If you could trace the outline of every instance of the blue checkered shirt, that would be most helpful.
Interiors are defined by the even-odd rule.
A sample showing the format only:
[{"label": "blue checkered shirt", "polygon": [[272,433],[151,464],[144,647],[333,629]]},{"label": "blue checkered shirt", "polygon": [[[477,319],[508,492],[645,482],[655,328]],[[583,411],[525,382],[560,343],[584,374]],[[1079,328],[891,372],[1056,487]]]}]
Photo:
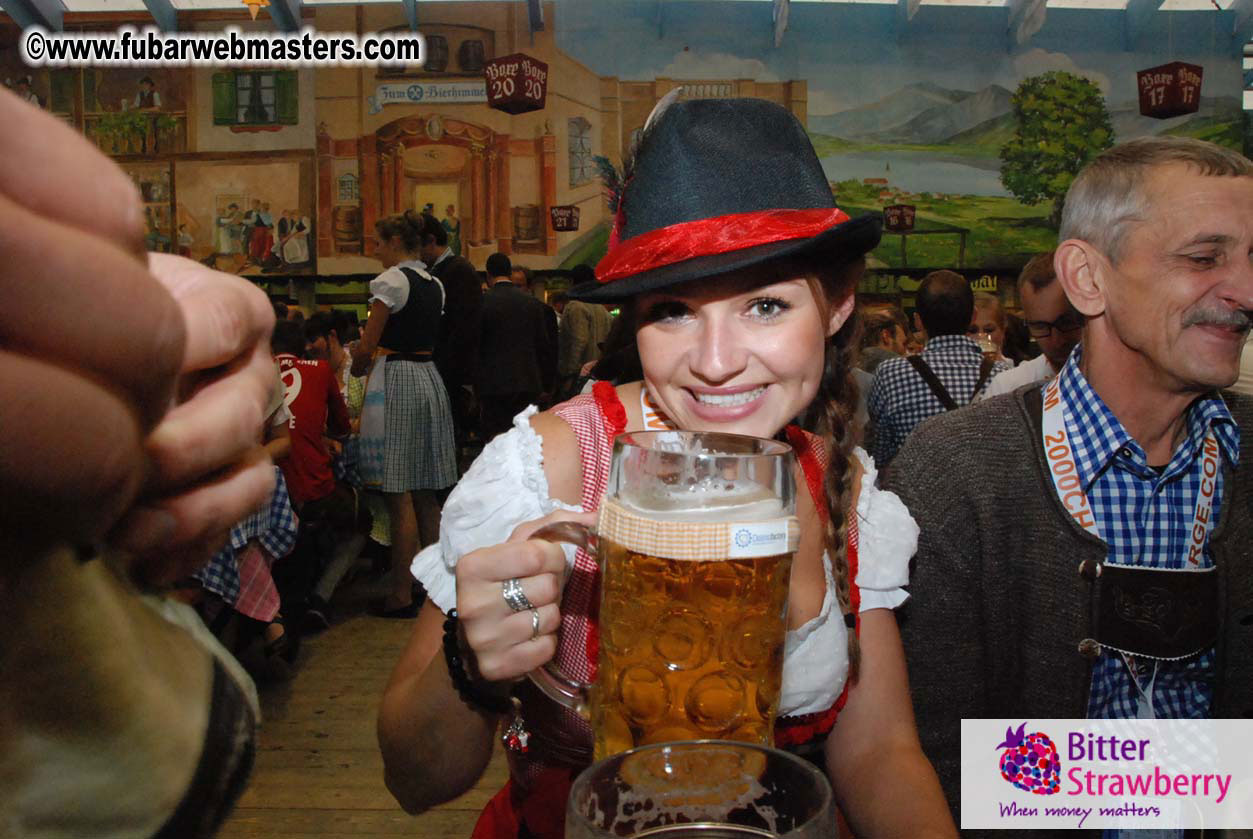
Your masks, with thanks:
[{"label": "blue checkered shirt", "polygon": [[[945,411],[943,404],[907,359],[902,357],[885,360],[877,368],[867,404],[870,420],[876,430],[873,457],[881,469],[893,458],[908,436],[922,421]],[[973,400],[983,356],[977,342],[963,335],[948,335],[934,337],[927,342],[921,354],[954,401],[961,405]],[[1002,360],[995,364],[984,387],[999,373],[1012,368],[1010,361]]]},{"label": "blue checkered shirt", "polygon": [[[1202,442],[1212,426],[1222,455],[1233,466],[1239,462],[1239,429],[1221,397],[1215,394],[1197,399],[1187,410],[1185,438],[1160,472],[1149,465],[1146,454],[1092,388],[1079,368],[1081,349],[1077,347],[1059,375],[1060,398],[1066,409],[1066,431],[1072,441],[1078,475],[1088,496],[1101,537],[1109,545],[1108,563],[1162,568],[1184,568],[1202,474]],[[1185,660],[1160,662],[1152,689],[1153,711],[1158,718],[1209,718],[1216,659],[1213,647]],[[1140,694],[1120,654],[1104,650],[1094,666],[1087,714],[1089,718],[1136,718]],[[1213,499],[1210,531],[1219,524],[1223,482],[1220,468]],[[1137,662],[1141,686],[1147,690],[1153,664]],[[1212,567],[1213,561],[1208,542],[1200,566]]]},{"label": "blue checkered shirt", "polygon": [[286,482],[281,469],[275,466],[275,488],[269,500],[255,511],[232,527],[228,543],[204,566],[192,575],[205,589],[218,595],[226,603],[233,606],[239,598],[241,585],[236,556],[254,537],[270,557],[277,559],[289,554],[295,545],[299,522],[291,504]]}]

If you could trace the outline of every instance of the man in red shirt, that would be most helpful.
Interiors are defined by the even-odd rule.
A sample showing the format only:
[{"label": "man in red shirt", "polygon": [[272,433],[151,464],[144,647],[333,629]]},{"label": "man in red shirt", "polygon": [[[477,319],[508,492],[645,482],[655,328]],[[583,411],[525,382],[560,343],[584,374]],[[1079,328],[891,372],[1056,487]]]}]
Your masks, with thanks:
[{"label": "man in red shirt", "polygon": [[326,361],[300,358],[305,348],[304,333],[300,324],[288,321],[277,325],[272,340],[272,347],[286,391],[286,404],[292,415],[289,425],[292,447],[290,456],[281,464],[293,502],[302,513],[306,504],[328,498],[336,489],[331,463],[332,457],[324,441],[324,436],[341,437],[350,433],[347,409],[332,369]]},{"label": "man in red shirt", "polygon": [[360,552],[369,528],[368,515],[351,487],[335,479],[332,468],[332,455],[324,438],[344,438],[350,431],[348,412],[333,370],[325,360],[299,358],[305,347],[304,331],[300,324],[284,320],[277,323],[271,344],[286,391],[286,404],[292,415],[290,422],[291,453],[281,464],[294,506],[301,520],[302,539],[282,577],[289,585],[280,587],[285,603],[304,603],[306,629],[326,628],[329,595]]}]

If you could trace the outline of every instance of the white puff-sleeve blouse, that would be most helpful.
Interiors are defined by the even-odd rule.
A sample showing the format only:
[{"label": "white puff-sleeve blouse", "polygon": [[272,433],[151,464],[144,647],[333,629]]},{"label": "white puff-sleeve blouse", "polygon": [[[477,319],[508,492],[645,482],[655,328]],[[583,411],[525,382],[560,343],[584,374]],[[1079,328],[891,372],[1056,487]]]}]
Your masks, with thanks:
[{"label": "white puff-sleeve blouse", "polygon": [[[443,509],[439,541],[420,552],[411,564],[412,573],[424,586],[432,602],[446,613],[456,605],[455,565],[465,553],[505,542],[516,526],[559,510],[581,512],[582,506],[569,505],[550,497],[543,467],[543,441],[528,422],[537,409],[532,406],[514,418],[514,428],[490,441],[450,495]],[[908,563],[916,549],[919,529],[896,494],[875,488],[876,469],[870,456],[860,448],[854,450],[865,471],[857,504],[859,538],[857,583],[861,594],[860,610],[894,609],[907,599]],[[820,613],[804,625],[787,633],[780,715],[794,715],[826,711],[841,693],[848,669],[846,628],[836,605],[834,579],[829,558],[824,556],[826,591]],[[573,565],[575,549],[565,545],[567,563]]]}]

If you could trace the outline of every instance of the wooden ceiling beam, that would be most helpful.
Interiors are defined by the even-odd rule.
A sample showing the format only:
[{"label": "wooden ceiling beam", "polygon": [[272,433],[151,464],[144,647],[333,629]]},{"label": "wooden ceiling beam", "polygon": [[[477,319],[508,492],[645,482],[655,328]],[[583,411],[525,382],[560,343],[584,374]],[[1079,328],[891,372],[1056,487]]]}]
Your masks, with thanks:
[{"label": "wooden ceiling beam", "polygon": [[178,30],[178,12],[169,0],[143,0],[145,6],[160,30],[167,32],[173,32]]},{"label": "wooden ceiling beam", "polygon": [[23,29],[33,26],[38,26],[49,31],[63,31],[65,9],[58,0],[0,0],[0,7]]},{"label": "wooden ceiling beam", "polygon": [[276,26],[280,31],[293,32],[300,30],[302,19],[302,7],[301,0],[270,0],[268,7],[269,13]]},{"label": "wooden ceiling beam", "polygon": [[1149,23],[1161,5],[1161,0],[1130,0],[1124,11],[1123,19],[1124,29],[1124,47],[1126,51],[1134,51],[1141,36],[1147,28]]}]

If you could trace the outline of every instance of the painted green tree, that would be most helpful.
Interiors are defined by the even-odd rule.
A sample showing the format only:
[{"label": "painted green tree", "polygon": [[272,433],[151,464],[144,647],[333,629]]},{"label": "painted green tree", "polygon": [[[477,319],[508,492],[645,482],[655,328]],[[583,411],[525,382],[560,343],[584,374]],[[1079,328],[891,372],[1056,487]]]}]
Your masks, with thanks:
[{"label": "painted green tree", "polygon": [[1052,71],[1022,80],[1012,98],[1012,111],[1016,124],[1014,136],[1001,148],[1001,182],[1023,204],[1034,205],[1046,201],[1054,203],[1049,222],[1058,226],[1066,191],[1081,168],[1099,153],[1113,145],[1114,135],[1109,114],[1099,88],[1086,78],[1063,71]]}]

